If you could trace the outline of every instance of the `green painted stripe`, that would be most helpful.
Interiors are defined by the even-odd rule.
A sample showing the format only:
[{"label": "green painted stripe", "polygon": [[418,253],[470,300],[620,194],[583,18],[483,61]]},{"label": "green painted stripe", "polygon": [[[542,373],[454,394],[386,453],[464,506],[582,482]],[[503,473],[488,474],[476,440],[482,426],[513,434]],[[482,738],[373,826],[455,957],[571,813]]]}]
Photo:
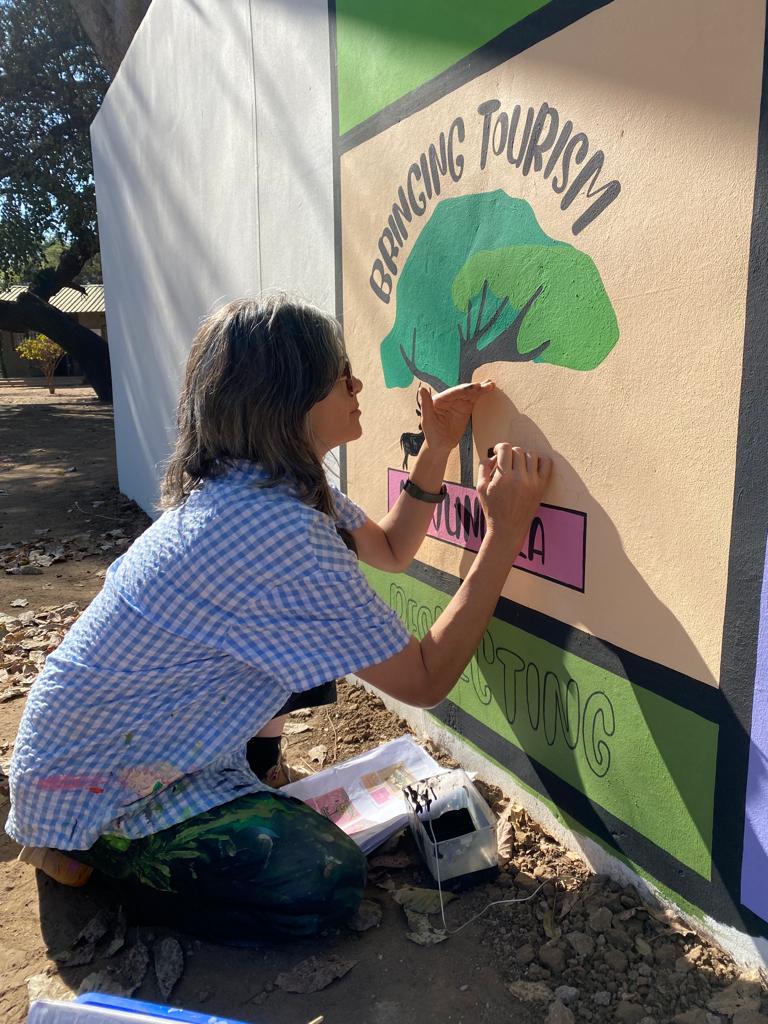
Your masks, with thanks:
[{"label": "green painted stripe", "polygon": [[[476,655],[449,696],[456,705],[560,777],[597,804],[706,879],[710,879],[713,806],[718,730],[717,725],[674,703],[500,619],[493,618]],[[367,577],[380,596],[397,611],[411,632],[422,638],[450,599],[437,589],[406,576],[393,576],[364,566]]]},{"label": "green painted stripe", "polygon": [[480,748],[442,721],[438,721],[441,728],[453,733],[464,743],[476,749],[510,777],[516,786],[528,793],[543,805],[560,824],[575,834],[591,840],[612,856],[631,869],[644,880],[648,882],[666,899],[673,903],[692,918],[703,922],[707,915],[704,910],[691,902],[657,879],[640,865],[592,832],[576,819],[565,812],[544,795],[528,785],[513,772],[493,758],[484,753]]},{"label": "green painted stripe", "polygon": [[342,134],[434,77],[533,12],[545,6],[552,0],[483,0],[483,4],[469,4],[464,0],[442,0],[429,3],[424,0],[388,0],[374,4],[370,0],[336,0],[336,36],[339,114],[339,130]]}]

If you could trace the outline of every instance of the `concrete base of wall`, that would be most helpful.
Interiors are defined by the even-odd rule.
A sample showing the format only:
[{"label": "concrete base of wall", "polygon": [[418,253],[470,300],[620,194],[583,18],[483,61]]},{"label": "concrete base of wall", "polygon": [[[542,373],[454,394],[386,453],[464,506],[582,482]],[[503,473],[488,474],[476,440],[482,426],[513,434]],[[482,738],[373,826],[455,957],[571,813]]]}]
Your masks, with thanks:
[{"label": "concrete base of wall", "polygon": [[746,969],[768,970],[768,939],[752,937],[707,917],[694,917],[663,894],[654,886],[591,839],[573,832],[554,816],[547,806],[518,784],[514,776],[497,766],[423,710],[406,705],[383,694],[355,677],[360,686],[379,696],[392,712],[405,719],[417,735],[427,737],[454,756],[465,770],[476,772],[486,782],[498,787],[509,797],[522,807],[551,835],[566,848],[579,855],[595,873],[606,875],[623,885],[632,885],[650,902],[671,909],[700,934],[714,942],[733,956],[734,960]]}]

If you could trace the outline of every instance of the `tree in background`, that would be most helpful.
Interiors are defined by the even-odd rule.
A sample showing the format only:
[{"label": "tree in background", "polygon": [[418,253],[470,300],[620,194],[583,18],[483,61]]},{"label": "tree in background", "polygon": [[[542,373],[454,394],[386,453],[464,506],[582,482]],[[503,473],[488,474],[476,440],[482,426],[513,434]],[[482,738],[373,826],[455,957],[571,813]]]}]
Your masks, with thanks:
[{"label": "tree in background", "polygon": [[43,371],[50,394],[55,394],[54,379],[55,371],[62,359],[66,354],[62,347],[41,333],[23,340],[16,345],[16,351],[22,358],[39,366]]},{"label": "tree in background", "polygon": [[0,329],[18,332],[37,331],[58,342],[79,364],[87,380],[102,400],[112,400],[108,349],[103,339],[51,305],[50,299],[65,286],[82,291],[81,274],[99,252],[89,130],[110,80],[67,0],[0,0],[0,275],[6,283],[18,279],[29,285],[15,301],[0,301]]}]

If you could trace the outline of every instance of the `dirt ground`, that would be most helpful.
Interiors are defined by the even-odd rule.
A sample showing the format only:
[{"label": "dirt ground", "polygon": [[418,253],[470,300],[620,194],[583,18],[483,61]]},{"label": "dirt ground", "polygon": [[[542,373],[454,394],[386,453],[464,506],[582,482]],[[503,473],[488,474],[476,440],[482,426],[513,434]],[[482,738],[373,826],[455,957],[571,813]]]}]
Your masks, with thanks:
[{"label": "dirt ground", "polygon": [[[593,875],[499,792],[478,784],[503,821],[504,864],[497,878],[459,894],[445,909],[448,937],[423,945],[410,938],[421,919],[408,919],[393,895],[408,885],[434,888],[407,833],[371,856],[368,916],[373,927],[333,931],[317,940],[248,949],[223,948],[134,921],[109,883],[94,876],[82,890],[63,887],[16,860],[18,847],[4,835],[0,838],[0,1019],[9,1024],[25,1021],[30,992],[74,992],[95,971],[101,984],[116,983],[141,998],[251,1022],[305,1024],[322,1016],[328,1024],[391,1024],[414,1020],[458,1024],[607,1022],[701,1024],[751,1024],[768,1019],[767,993],[759,975],[743,975],[728,957],[671,914],[644,903],[635,891]],[[106,567],[150,521],[117,490],[111,410],[85,389],[66,389],[50,397],[44,389],[6,388],[0,391],[0,819],[8,810],[7,768],[26,692],[45,657],[100,588]],[[288,769],[299,775],[348,757],[407,731],[376,697],[346,682],[335,706],[294,714],[285,745]],[[318,991],[294,992],[284,975],[313,955],[325,958],[325,970],[345,974]],[[427,939],[438,936],[443,923],[438,914],[425,919]],[[160,985],[167,987],[181,971],[168,999]]]}]

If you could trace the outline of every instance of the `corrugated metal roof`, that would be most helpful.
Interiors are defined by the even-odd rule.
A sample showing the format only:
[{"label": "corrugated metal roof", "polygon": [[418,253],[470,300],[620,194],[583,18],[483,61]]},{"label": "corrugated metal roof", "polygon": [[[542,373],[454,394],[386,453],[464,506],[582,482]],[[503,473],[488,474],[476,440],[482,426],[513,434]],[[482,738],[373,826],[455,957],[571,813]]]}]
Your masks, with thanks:
[{"label": "corrugated metal roof", "polygon": [[[90,313],[101,313],[105,312],[104,287],[100,284],[89,284],[84,286],[86,294],[81,293],[69,287],[62,289],[51,298],[51,304],[61,311],[69,314]],[[9,301],[14,301],[25,288],[25,285],[14,285],[4,291],[0,292],[0,300]]]}]

